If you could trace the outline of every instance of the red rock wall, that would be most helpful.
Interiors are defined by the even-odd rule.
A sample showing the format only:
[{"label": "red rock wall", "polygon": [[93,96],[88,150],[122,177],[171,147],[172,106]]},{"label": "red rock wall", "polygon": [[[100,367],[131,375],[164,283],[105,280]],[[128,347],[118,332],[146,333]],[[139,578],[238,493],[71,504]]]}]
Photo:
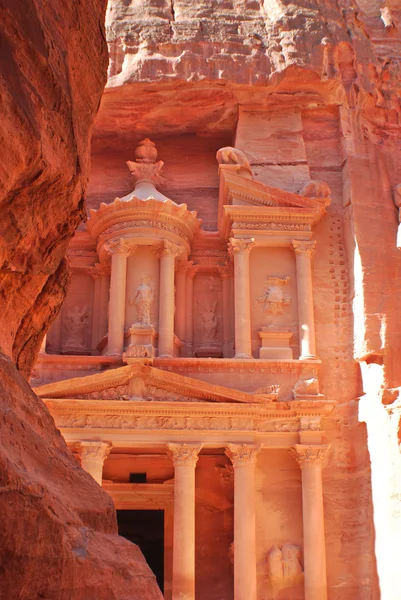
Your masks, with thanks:
[{"label": "red rock wall", "polygon": [[27,376],[34,362],[44,333],[60,307],[68,282],[65,252],[69,239],[84,215],[84,196],[88,177],[90,133],[105,81],[107,61],[104,27],[105,1],[94,0],[78,3],[2,0],[0,4],[0,208],[0,410],[2,417],[0,430],[0,597],[5,600],[43,598],[85,600],[144,599],[155,600],[161,597],[152,575],[137,547],[118,537],[114,509],[110,498],[77,464],[44,405],[33,393],[18,369]]},{"label": "red rock wall", "polygon": [[[258,178],[297,192],[308,177],[326,180],[332,189],[332,203],[317,230],[318,249],[314,270],[316,325],[319,355],[323,360],[321,376],[323,392],[340,404],[326,424],[332,452],[325,483],[326,499],[329,599],[380,597],[396,600],[401,583],[394,549],[399,539],[399,418],[398,413],[400,328],[398,302],[400,256],[396,246],[398,216],[394,201],[394,188],[401,181],[399,153],[401,130],[399,81],[401,3],[397,0],[284,0],[209,2],[160,1],[128,2],[110,0],[106,22],[110,53],[109,78],[94,132],[94,173],[101,173],[103,154],[132,146],[145,135],[154,137],[163,151],[159,155],[168,164],[183,143],[185,133],[195,136],[191,145],[191,162],[212,155],[213,138],[230,137],[245,151]],[[196,207],[213,230],[213,174],[204,175],[211,198],[194,193]],[[176,173],[192,174],[185,162],[185,152]],[[180,186],[171,183],[169,193],[174,200]],[[95,189],[91,183],[88,195],[96,205]],[[234,384],[245,389],[250,384],[245,379]],[[106,197],[111,187],[102,186],[102,197]],[[216,381],[218,376],[196,374]],[[268,136],[271,146],[262,145]]]}]

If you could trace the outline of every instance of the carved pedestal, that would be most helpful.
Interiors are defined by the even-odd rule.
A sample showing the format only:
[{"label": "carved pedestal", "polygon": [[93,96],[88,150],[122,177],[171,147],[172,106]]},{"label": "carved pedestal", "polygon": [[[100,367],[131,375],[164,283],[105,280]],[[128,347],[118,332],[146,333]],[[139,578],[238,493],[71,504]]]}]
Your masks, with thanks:
[{"label": "carved pedestal", "polygon": [[126,352],[124,354],[124,360],[148,357],[152,358],[156,355],[157,336],[156,332],[152,326],[145,327],[134,325],[128,330],[128,343]]},{"label": "carved pedestal", "polygon": [[273,328],[267,328],[267,327],[258,332],[260,337],[262,345],[259,352],[260,359],[293,359],[293,352],[289,345],[290,340],[292,336],[292,332],[280,330]]}]

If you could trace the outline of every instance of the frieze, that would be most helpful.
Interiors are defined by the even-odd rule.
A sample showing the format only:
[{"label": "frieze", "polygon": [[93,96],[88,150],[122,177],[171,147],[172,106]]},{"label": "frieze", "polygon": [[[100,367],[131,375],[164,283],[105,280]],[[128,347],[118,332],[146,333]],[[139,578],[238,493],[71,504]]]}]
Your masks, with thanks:
[{"label": "frieze", "polygon": [[263,433],[275,432],[294,433],[307,429],[316,431],[320,430],[320,422],[319,417],[294,415],[279,418],[265,415],[233,416],[221,414],[215,415],[199,414],[195,411],[178,414],[174,413],[166,414],[162,409],[161,414],[141,414],[120,410],[111,414],[111,410],[105,411],[90,409],[83,407],[73,411],[59,411],[53,407],[49,408],[59,428],[91,428],[129,430],[159,430],[216,431],[237,431]]},{"label": "frieze", "polygon": [[171,224],[161,221],[157,220],[143,219],[137,219],[139,220],[134,220],[115,223],[109,227],[102,233],[102,238],[113,234],[117,231],[134,228],[143,228],[162,229],[168,231],[177,235],[188,241],[188,236],[180,229]]},{"label": "frieze", "polygon": [[293,361],[287,363],[283,362],[272,363],[262,366],[255,366],[255,362],[251,363],[238,363],[235,367],[227,363],[223,365],[218,364],[216,360],[214,364],[204,365],[187,365],[183,366],[177,365],[163,365],[158,362],[154,365],[159,369],[171,372],[186,373],[204,372],[213,373],[231,373],[236,372],[240,373],[247,372],[258,374],[273,374],[290,373],[295,375],[300,373],[312,376],[318,376],[318,371],[315,365],[306,364],[303,362],[297,362]]},{"label": "frieze", "polygon": [[269,223],[259,222],[254,223],[252,222],[233,222],[232,229],[264,230],[283,231],[304,231],[309,232],[312,230],[311,225],[302,223],[279,223],[273,222]]}]

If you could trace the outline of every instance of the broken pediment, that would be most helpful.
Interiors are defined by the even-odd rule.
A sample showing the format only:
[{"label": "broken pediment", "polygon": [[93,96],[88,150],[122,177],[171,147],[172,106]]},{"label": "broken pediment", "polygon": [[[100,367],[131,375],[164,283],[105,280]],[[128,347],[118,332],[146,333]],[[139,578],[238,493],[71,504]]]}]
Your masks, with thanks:
[{"label": "broken pediment", "polygon": [[[326,208],[330,203],[330,188],[325,182],[314,180],[307,183],[300,193],[295,193],[272,187],[254,179],[247,165],[234,163],[224,164],[219,161],[220,187],[219,195],[218,224],[220,234],[224,237],[229,237],[231,229],[244,230],[300,231],[311,232],[312,228],[326,212]],[[239,161],[242,155],[237,149],[230,149],[239,154]]]},{"label": "broken pediment", "polygon": [[137,363],[111,370],[99,374],[66,380],[48,384],[35,388],[35,393],[42,398],[53,399],[71,399],[139,401],[180,402],[212,402],[235,403],[262,403],[276,400],[275,395],[252,394],[212,384],[174,373],[167,372],[142,363]]}]

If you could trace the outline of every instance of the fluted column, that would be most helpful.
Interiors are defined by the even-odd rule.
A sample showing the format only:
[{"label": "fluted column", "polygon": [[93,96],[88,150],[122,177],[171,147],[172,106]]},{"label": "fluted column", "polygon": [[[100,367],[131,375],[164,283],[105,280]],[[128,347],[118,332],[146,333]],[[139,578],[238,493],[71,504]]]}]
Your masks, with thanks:
[{"label": "fluted column", "polygon": [[122,239],[109,243],[107,249],[112,256],[111,263],[111,273],[110,292],[109,313],[108,336],[108,355],[122,355],[124,347],[124,334],[125,312],[126,290],[127,262],[128,255],[133,253],[134,249],[130,246],[126,240]]},{"label": "fluted column", "polygon": [[170,357],[174,356],[174,282],[175,260],[182,252],[182,248],[174,243],[165,240],[161,253],[160,261],[159,316],[159,328],[158,353],[159,357]]},{"label": "fluted column", "polygon": [[188,266],[187,261],[178,261],[176,268],[176,299],[175,322],[175,333],[181,342],[185,343],[186,310],[186,274]]},{"label": "fluted column", "polygon": [[244,239],[240,239],[230,238],[229,251],[234,257],[234,282],[235,316],[235,358],[252,358],[251,341],[251,317],[250,294],[250,275],[249,262],[250,252],[254,244],[254,238]]},{"label": "fluted column", "polygon": [[227,263],[223,266],[218,266],[218,269],[222,282],[223,310],[223,356],[227,358],[232,355],[232,342],[231,338],[232,334],[231,325],[232,305],[231,300],[232,295],[231,292],[231,281],[233,274],[232,263]]},{"label": "fluted column", "polygon": [[103,464],[110,451],[112,446],[110,442],[96,441],[88,440],[90,441],[82,441],[78,443],[77,447],[80,454],[82,468],[88,472],[101,487],[102,483]]},{"label": "fluted column", "polygon": [[326,556],[322,479],[322,468],[329,446],[325,445],[305,445],[297,444],[292,451],[302,471],[302,499],[303,521],[304,555],[304,572],[305,600],[327,600]]},{"label": "fluted column", "polygon": [[174,464],[175,469],[174,498],[173,570],[172,600],[195,600],[195,469],[202,444],[168,444],[169,454]]},{"label": "fluted column", "polygon": [[186,331],[185,335],[186,339],[186,348],[185,355],[188,357],[192,357],[194,353],[193,330],[193,288],[194,278],[196,274],[199,269],[199,265],[194,265],[193,262],[188,262],[186,284]]},{"label": "fluted column", "polygon": [[299,334],[300,340],[300,359],[312,359],[316,358],[315,325],[314,318],[312,280],[312,267],[311,262],[312,254],[315,248],[316,241],[303,241],[293,240],[292,242],[296,258],[296,266],[298,305]]},{"label": "fluted column", "polygon": [[259,447],[245,444],[227,444],[226,454],[232,462],[234,470],[234,600],[256,600],[257,594],[256,546],[255,501],[255,463]]}]

